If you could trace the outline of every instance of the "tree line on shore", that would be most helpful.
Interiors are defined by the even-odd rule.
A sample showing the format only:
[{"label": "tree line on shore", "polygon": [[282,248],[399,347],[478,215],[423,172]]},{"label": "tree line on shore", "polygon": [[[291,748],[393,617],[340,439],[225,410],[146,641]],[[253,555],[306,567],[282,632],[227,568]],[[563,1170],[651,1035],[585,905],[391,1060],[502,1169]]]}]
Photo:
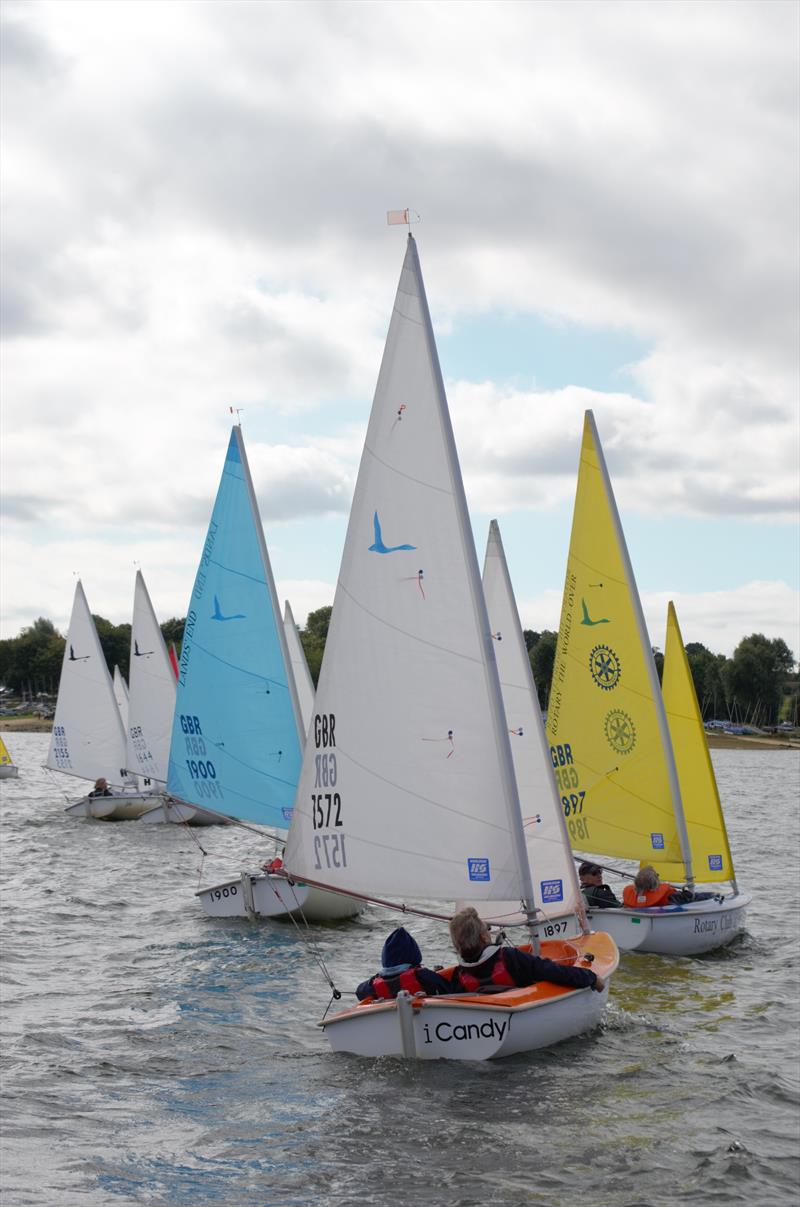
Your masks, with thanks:
[{"label": "tree line on shore", "polygon": [[[797,724],[800,677],[795,671],[793,653],[781,638],[769,639],[757,632],[741,639],[731,658],[711,652],[702,643],[692,642],[685,647],[703,719],[721,719],[762,727],[789,720]],[[0,683],[9,693],[28,698],[57,693],[66,640],[49,620],[41,617],[15,637],[0,641]],[[556,631],[523,631],[542,709],[547,709],[557,638]],[[110,670],[116,665],[128,679],[131,624],[114,625],[103,617],[93,616],[99,637]],[[317,682],[332,608],[328,605],[310,613],[300,635],[313,680]],[[185,620],[173,618],[160,625],[166,644],[174,643],[180,653]],[[653,653],[660,678],[663,665],[663,655],[655,648]]]}]

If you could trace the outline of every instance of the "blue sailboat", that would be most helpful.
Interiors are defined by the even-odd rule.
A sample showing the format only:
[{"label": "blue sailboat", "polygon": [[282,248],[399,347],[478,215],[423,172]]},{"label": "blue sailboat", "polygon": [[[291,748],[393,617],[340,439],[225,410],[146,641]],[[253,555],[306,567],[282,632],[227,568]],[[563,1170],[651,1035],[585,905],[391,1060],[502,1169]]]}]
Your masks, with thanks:
[{"label": "blue sailboat", "polygon": [[[193,821],[239,819],[285,833],[290,824],[301,763],[305,733],[275,586],[240,427],[234,426],[188,609],[178,674],[177,695],[170,751],[167,791],[178,802],[167,807],[181,821],[191,809]],[[299,908],[325,918],[353,915],[361,906],[352,899],[291,883],[283,875],[258,872],[198,892],[204,910],[214,916],[280,916]]]}]

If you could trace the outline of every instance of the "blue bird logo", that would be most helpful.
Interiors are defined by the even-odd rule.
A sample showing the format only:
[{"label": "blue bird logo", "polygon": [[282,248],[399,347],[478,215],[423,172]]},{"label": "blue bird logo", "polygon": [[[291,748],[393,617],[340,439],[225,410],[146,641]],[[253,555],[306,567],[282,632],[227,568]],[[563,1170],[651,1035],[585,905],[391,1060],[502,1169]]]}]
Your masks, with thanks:
[{"label": "blue bird logo", "polygon": [[383,540],[381,532],[381,527],[377,511],[374,514],[374,529],[375,541],[369,548],[370,551],[382,554],[387,554],[399,551],[409,551],[417,548],[410,544],[402,544],[391,547],[386,546]]},{"label": "blue bird logo", "polygon": [[246,618],[245,614],[237,614],[225,615],[222,613],[218,597],[214,594],[214,612],[211,617],[211,619],[224,622],[227,621]]}]

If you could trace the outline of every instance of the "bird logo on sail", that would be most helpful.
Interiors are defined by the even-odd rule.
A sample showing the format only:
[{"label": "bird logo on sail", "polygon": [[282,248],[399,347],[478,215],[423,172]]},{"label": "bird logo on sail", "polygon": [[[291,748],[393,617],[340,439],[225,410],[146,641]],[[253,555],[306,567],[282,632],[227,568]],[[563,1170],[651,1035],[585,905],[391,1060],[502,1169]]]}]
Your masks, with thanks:
[{"label": "bird logo on sail", "polygon": [[214,611],[210,619],[223,622],[246,618],[246,614],[239,614],[223,615],[218,597],[214,594]]},{"label": "bird logo on sail", "polygon": [[591,619],[585,600],[582,597],[581,602],[583,617],[580,623],[584,625],[591,626],[604,623],[609,623],[608,618],[602,618],[595,620]]},{"label": "bird logo on sail", "polygon": [[77,662],[78,661],[89,660],[90,655],[82,656],[75,656],[73,647],[70,643],[70,648],[69,661]]},{"label": "bird logo on sail", "polygon": [[383,554],[387,554],[399,551],[409,551],[414,550],[417,548],[410,544],[402,544],[394,546],[387,546],[383,541],[378,513],[375,510],[374,517],[374,543],[369,547],[369,551]]},{"label": "bird logo on sail", "polygon": [[134,638],[134,656],[139,657],[152,655],[153,651],[140,651],[138,645],[138,641]]}]

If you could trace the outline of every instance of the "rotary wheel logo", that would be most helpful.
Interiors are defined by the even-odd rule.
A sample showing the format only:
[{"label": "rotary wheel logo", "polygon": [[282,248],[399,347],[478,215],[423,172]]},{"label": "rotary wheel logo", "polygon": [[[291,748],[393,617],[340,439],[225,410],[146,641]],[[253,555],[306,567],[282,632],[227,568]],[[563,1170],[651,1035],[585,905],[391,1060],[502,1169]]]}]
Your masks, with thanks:
[{"label": "rotary wheel logo", "polygon": [[610,691],[618,684],[621,674],[621,668],[619,660],[615,652],[609,647],[605,645],[597,645],[591,652],[589,660],[589,667],[594,682],[603,690]]},{"label": "rotary wheel logo", "polygon": [[630,753],[636,744],[636,732],[634,724],[629,715],[621,710],[612,710],[605,719],[604,730],[606,738],[610,746],[619,754],[626,755]]}]

